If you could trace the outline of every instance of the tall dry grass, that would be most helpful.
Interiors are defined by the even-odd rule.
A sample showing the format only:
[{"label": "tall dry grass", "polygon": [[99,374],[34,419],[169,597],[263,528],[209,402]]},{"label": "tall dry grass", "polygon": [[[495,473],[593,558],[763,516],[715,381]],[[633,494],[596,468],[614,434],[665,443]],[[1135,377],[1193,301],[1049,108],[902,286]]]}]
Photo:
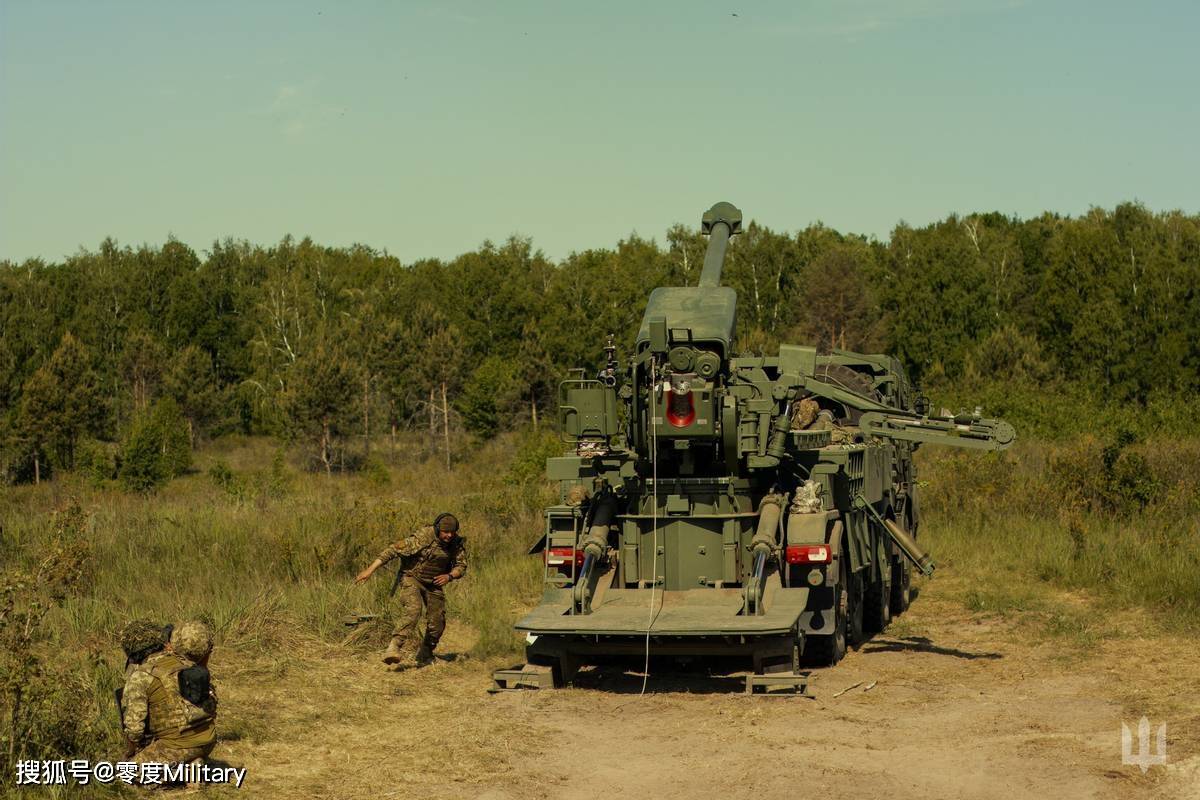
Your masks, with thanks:
[{"label": "tall dry grass", "polygon": [[[10,759],[116,754],[119,738],[111,691],[119,685],[123,663],[115,635],[124,622],[137,616],[172,622],[204,616],[215,622],[221,647],[286,653],[315,640],[342,642],[348,631],[341,620],[350,612],[381,615],[352,646],[365,650],[386,641],[397,604],[388,597],[393,570],[384,570],[365,586],[352,586],[352,577],[385,546],[446,509],[460,516],[471,562],[467,578],[447,587],[449,614],[476,631],[472,656],[512,655],[521,647],[511,623],[540,593],[541,565],[525,553],[542,531],[541,508],[550,500],[540,467],[547,452],[558,450],[551,436],[514,433],[476,447],[449,470],[416,439],[377,446],[369,468],[357,475],[332,477],[299,471],[266,440],[227,439],[198,454],[194,471],[150,495],[132,493],[79,476],[64,476],[50,484],[5,489],[0,496],[7,612],[5,630],[32,629],[0,662],[6,707],[25,681],[25,722],[5,729],[3,747]],[[74,564],[79,574],[62,571]]]},{"label": "tall dry grass", "polygon": [[923,511],[922,535],[940,564],[972,580],[974,598],[1014,597],[1013,588],[1037,584],[1084,591],[1104,607],[1148,607],[1166,626],[1194,627],[1200,619],[1200,439],[1157,439],[1139,442],[1119,433],[1103,440],[1089,435],[1067,443],[1020,442],[1010,451],[986,456],[927,448],[920,452]]},{"label": "tall dry grass", "polygon": [[[417,439],[377,445],[367,468],[357,475],[328,477],[301,471],[273,441],[226,438],[196,456],[194,471],[152,495],[135,494],[79,476],[65,476],[40,487],[17,487],[0,492],[4,583],[0,684],[8,712],[16,690],[23,692],[21,715],[5,714],[3,750],[12,758],[113,757],[120,742],[111,694],[122,678],[116,631],[133,616],[172,622],[203,615],[214,620],[220,647],[282,658],[316,642],[341,643],[347,634],[341,618],[351,612],[381,614],[379,622],[348,646],[367,651],[385,641],[396,605],[388,599],[390,574],[357,588],[350,580],[384,545],[447,509],[459,515],[471,549],[469,578],[448,587],[450,614],[474,630],[475,657],[510,656],[521,648],[511,624],[540,594],[541,562],[524,554],[542,530],[541,511],[552,491],[541,477],[545,457],[560,450],[552,435],[511,434],[472,448],[450,470]],[[927,447],[919,453],[924,507],[921,535],[945,571],[967,578],[966,604],[979,610],[1038,605],[1040,585],[1086,590],[1104,604],[1150,607],[1177,624],[1194,625],[1200,610],[1200,440],[1136,442],[1085,438],[1066,444],[1021,443],[1008,453],[982,456]],[[255,736],[251,720],[228,726],[231,735]],[[1070,627],[1076,620],[1058,615],[1055,624]]]}]

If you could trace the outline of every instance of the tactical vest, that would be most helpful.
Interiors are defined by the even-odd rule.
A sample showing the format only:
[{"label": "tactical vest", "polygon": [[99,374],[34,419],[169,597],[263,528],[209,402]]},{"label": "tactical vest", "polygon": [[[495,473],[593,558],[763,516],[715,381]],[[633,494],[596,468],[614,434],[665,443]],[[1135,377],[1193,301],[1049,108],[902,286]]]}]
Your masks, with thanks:
[{"label": "tactical vest", "polygon": [[449,547],[444,546],[436,538],[433,542],[414,555],[406,558],[403,567],[405,573],[423,582],[430,582],[439,575],[448,573],[452,567],[458,548],[462,546],[460,540],[451,543]]},{"label": "tactical vest", "polygon": [[148,713],[147,734],[150,739],[163,741],[179,748],[203,747],[215,742],[215,724],[216,698],[212,696],[202,705],[195,705],[189,702],[180,694],[178,673],[190,667],[191,663],[173,655],[169,655],[153,665],[149,671],[154,680],[148,692]]}]

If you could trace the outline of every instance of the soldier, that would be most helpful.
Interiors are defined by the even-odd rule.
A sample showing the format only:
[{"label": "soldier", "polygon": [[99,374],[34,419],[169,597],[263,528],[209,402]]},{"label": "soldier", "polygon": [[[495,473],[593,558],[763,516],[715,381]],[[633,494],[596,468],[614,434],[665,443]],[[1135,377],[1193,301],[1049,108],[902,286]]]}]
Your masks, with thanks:
[{"label": "soldier", "polygon": [[[444,586],[451,581],[462,578],[468,568],[465,541],[458,535],[459,521],[451,513],[439,514],[431,526],[426,526],[383,550],[375,560],[355,578],[355,583],[361,583],[369,579],[379,567],[397,558],[401,559],[399,574],[402,611],[391,641],[383,657],[384,663],[409,667],[430,661],[434,650],[445,629],[445,605]],[[418,620],[423,606],[426,614],[426,629],[425,636],[418,651],[416,636]]]},{"label": "soldier", "polygon": [[185,763],[208,757],[215,744],[215,723],[216,701],[205,666],[193,663],[185,654],[197,655],[205,662],[211,647],[211,634],[203,623],[187,623],[171,635],[172,649],[167,649],[168,635],[166,630],[146,620],[134,620],[122,630],[121,643],[131,664],[121,698],[122,725],[127,742],[126,757],[140,763]]},{"label": "soldier", "polygon": [[188,621],[172,631],[168,647],[171,652],[189,661],[191,666],[178,673],[180,694],[189,702],[210,712],[215,723],[217,696],[208,668],[208,661],[213,648],[213,634],[209,625],[202,621]]}]

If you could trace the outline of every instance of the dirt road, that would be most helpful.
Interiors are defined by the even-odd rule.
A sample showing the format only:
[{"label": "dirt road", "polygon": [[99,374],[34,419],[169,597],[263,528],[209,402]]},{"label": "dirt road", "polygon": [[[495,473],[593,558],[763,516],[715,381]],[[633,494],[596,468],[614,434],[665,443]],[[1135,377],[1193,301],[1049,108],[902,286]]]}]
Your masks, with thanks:
[{"label": "dirt road", "polygon": [[[611,670],[584,674],[577,689],[487,695],[483,690],[492,665],[459,658],[409,673],[387,674],[375,661],[332,650],[296,661],[234,663],[225,681],[232,736],[218,753],[231,764],[248,767],[247,784],[256,797],[380,798],[463,797],[485,800],[579,799],[609,796],[771,798],[816,793],[831,797],[958,798],[1053,798],[1200,797],[1200,706],[1193,688],[1199,672],[1194,641],[1137,637],[1138,620],[1113,620],[1134,633],[1098,641],[1079,653],[1070,637],[1044,635],[1028,618],[978,615],[939,595],[935,581],[902,619],[814,681],[812,698],[743,696],[740,681],[690,674],[652,674],[644,696],[640,677]],[[1122,763],[1120,727],[1144,714],[1169,723],[1168,766],[1152,766],[1147,773]]]}]

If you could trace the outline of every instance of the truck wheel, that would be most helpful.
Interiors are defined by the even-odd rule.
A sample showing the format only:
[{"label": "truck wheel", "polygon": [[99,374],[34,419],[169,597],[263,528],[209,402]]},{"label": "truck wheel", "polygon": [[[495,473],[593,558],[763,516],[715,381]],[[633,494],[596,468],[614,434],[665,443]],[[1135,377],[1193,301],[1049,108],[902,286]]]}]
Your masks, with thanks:
[{"label": "truck wheel", "polygon": [[847,583],[847,637],[848,643],[856,648],[865,641],[864,624],[864,610],[865,602],[863,585],[864,581],[862,572],[851,574]]},{"label": "truck wheel", "polygon": [[834,666],[844,657],[847,647],[848,594],[845,561],[843,556],[839,559],[839,580],[834,589],[833,616],[833,633],[825,635],[810,635],[806,637],[802,656],[805,665],[823,667]]},{"label": "truck wheel", "polygon": [[880,570],[880,579],[872,584],[866,593],[865,624],[867,631],[871,633],[879,633],[884,631],[890,623],[892,618],[892,580],[893,566],[889,562],[887,551],[881,540],[876,550],[876,560],[883,565]]},{"label": "truck wheel", "polygon": [[911,566],[904,556],[900,556],[892,566],[891,597],[891,610],[894,615],[900,615],[909,608],[911,597]]},{"label": "truck wheel", "polygon": [[[872,381],[865,375],[850,367],[839,364],[823,364],[818,366],[813,377],[821,381],[855,393],[873,400],[880,400],[879,393],[873,388]],[[846,406],[846,416],[841,422],[857,425],[863,411]]]}]

